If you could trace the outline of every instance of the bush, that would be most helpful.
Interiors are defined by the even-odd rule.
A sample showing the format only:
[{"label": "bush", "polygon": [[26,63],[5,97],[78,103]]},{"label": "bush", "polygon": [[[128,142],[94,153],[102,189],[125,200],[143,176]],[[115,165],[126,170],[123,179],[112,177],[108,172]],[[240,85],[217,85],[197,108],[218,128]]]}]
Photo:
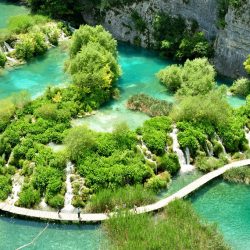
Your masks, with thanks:
[{"label": "bush", "polygon": [[250,80],[246,78],[241,78],[235,81],[234,82],[230,89],[231,92],[235,95],[236,95],[240,96],[245,97],[249,94],[250,94]]},{"label": "bush", "polygon": [[40,196],[40,192],[33,187],[33,186],[29,184],[25,184],[27,185],[24,185],[20,193],[19,194],[18,206],[29,208],[31,208],[35,205],[39,203],[41,198]]},{"label": "bush", "polygon": [[245,62],[244,61],[244,66],[247,73],[250,74],[250,54],[249,54]]},{"label": "bush", "polygon": [[16,16],[10,17],[8,25],[8,29],[12,32],[19,34],[28,32],[30,28],[31,28],[35,25],[40,24],[45,24],[49,20],[47,17],[39,15],[18,15]]},{"label": "bush", "polygon": [[64,196],[60,194],[59,194],[55,195],[55,196],[48,199],[47,202],[51,207],[59,209],[59,208],[63,208],[64,206]]},{"label": "bush", "polygon": [[135,204],[136,206],[140,206],[153,203],[156,199],[154,194],[152,191],[146,190],[143,186],[139,185],[135,185],[137,186],[128,186],[114,190],[106,189],[100,191],[95,195],[93,195],[88,205],[87,206],[87,210],[95,213],[104,212],[105,212],[108,207],[109,211],[113,211],[116,207],[120,209],[129,208],[133,208]]},{"label": "bush", "polygon": [[6,62],[7,62],[7,59],[5,54],[1,51],[0,52],[0,67],[4,67]]},{"label": "bush", "polygon": [[179,171],[180,167],[178,156],[174,153],[165,153],[162,157],[158,157],[157,159],[158,169],[160,171],[166,171],[166,170],[172,175],[173,175]]},{"label": "bush", "polygon": [[0,175],[0,200],[3,201],[7,199],[12,190],[12,182],[10,177],[8,176],[6,176]]},{"label": "bush", "polygon": [[225,179],[227,181],[237,183],[243,183],[249,185],[250,183],[250,170],[249,166],[247,166],[245,167],[236,168],[226,171],[223,175],[223,179]]},{"label": "bush", "polygon": [[172,122],[170,118],[168,117],[162,116],[160,117],[155,117],[151,119],[144,122],[143,127],[143,131],[142,136],[143,134],[143,139],[149,149],[155,154],[160,155],[164,153],[167,141],[167,133],[170,132],[171,128],[171,124]]},{"label": "bush", "polygon": [[218,168],[223,166],[224,164],[223,160],[212,157],[202,157],[198,156],[196,160],[196,167],[200,170],[204,172],[209,172],[218,169]]},{"label": "bush", "polygon": [[167,186],[170,181],[171,177],[169,173],[167,172],[165,172],[160,175],[154,176],[147,180],[147,183],[146,181],[145,186],[146,188],[151,190],[156,193],[162,190],[167,188]]}]

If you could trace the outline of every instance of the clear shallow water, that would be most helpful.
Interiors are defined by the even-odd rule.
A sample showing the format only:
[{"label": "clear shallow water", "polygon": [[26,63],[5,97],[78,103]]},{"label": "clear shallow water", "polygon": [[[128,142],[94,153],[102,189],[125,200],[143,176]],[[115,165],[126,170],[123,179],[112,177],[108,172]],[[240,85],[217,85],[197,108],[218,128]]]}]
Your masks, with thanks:
[{"label": "clear shallow water", "polygon": [[[71,225],[49,224],[49,226],[39,238],[30,246],[24,249],[45,250],[76,250],[80,249],[93,250],[98,250],[103,242],[104,239],[102,231],[100,230],[100,226],[88,225]],[[47,224],[43,222],[39,222],[23,220],[19,219],[13,219],[6,217],[2,216],[0,219],[0,249],[7,250],[13,250],[26,244],[30,242],[45,228]]]},{"label": "clear shallow water", "polygon": [[189,184],[195,180],[202,176],[202,173],[196,170],[193,171],[177,175],[172,178],[172,182],[168,189],[161,192],[158,196],[160,198],[165,198],[173,194]]},{"label": "clear shallow water", "polygon": [[123,44],[119,46],[119,61],[122,68],[123,74],[118,82],[118,86],[122,95],[119,100],[110,103],[98,111],[96,115],[76,121],[77,124],[86,124],[91,128],[98,131],[111,131],[115,125],[121,122],[127,122],[130,128],[134,129],[141,125],[148,117],[147,115],[137,112],[130,111],[126,109],[126,103],[129,97],[139,93],[144,93],[156,98],[173,102],[173,96],[169,94],[164,86],[160,84],[155,75],[160,69],[172,64],[171,60],[166,60],[160,59],[157,53],[143,49]]},{"label": "clear shallow water", "polygon": [[47,86],[51,85],[55,85],[67,82],[67,75],[63,72],[64,62],[67,57],[67,54],[63,48],[64,47],[58,47],[56,48],[50,49],[50,51],[44,55],[33,60],[29,63],[8,71],[8,70],[3,71],[5,72],[0,77],[0,99],[7,97],[13,93],[18,92],[25,90],[29,91],[33,97],[34,97],[41,93],[45,90]]},{"label": "clear shallow water", "polygon": [[230,245],[233,249],[238,250],[250,250],[250,186],[238,184],[231,184],[223,181],[219,179],[212,182],[208,185],[204,187],[192,195],[190,199],[198,213],[201,217],[209,222],[217,224],[219,229],[222,233],[225,239]]},{"label": "clear shallow water", "polygon": [[7,3],[6,1],[0,0],[0,29],[2,28],[6,28],[8,21],[8,19],[12,16],[23,14],[25,14],[29,13],[29,10],[23,6],[21,6],[9,3],[9,2]]}]

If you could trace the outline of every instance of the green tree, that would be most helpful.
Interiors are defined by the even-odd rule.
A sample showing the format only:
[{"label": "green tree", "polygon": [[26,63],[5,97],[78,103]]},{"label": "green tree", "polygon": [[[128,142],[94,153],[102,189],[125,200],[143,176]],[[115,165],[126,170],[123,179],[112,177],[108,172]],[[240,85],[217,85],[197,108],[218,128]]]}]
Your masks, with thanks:
[{"label": "green tree", "polygon": [[248,55],[248,56],[245,62],[244,61],[244,66],[247,73],[250,74],[250,55]]}]

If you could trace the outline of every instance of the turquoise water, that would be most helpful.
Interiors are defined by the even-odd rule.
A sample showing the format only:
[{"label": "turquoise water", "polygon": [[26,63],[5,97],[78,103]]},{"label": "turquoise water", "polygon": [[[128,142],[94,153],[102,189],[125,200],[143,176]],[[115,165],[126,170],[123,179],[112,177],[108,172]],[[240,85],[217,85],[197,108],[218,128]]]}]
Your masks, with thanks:
[{"label": "turquoise water", "polygon": [[19,6],[2,0],[0,2],[0,28],[6,28],[8,21],[8,19],[12,16],[23,14],[25,14],[29,13],[28,9],[23,6]]},{"label": "turquoise water", "polygon": [[[49,226],[33,244],[25,249],[40,250],[76,250],[81,249],[92,250],[96,250],[100,249],[100,246],[104,239],[102,231],[100,230],[100,226],[88,225],[71,225],[49,224]],[[0,216],[0,250],[13,250],[18,248],[30,242],[45,228],[47,224],[43,222],[38,222],[18,219],[14,219],[2,216]]]},{"label": "turquoise water", "polygon": [[137,112],[130,111],[126,109],[126,102],[129,97],[138,93],[144,93],[159,99],[170,101],[173,102],[173,96],[169,94],[164,86],[160,84],[155,75],[160,69],[172,64],[171,60],[166,60],[160,59],[157,53],[143,49],[123,44],[119,46],[119,61],[122,68],[123,74],[118,82],[118,86],[122,95],[118,101],[114,101],[99,110],[96,115],[76,121],[75,124],[86,124],[91,128],[98,131],[111,131],[115,125],[121,122],[126,122],[132,130],[141,125],[148,117],[147,115]]},{"label": "turquoise water", "polygon": [[231,184],[223,181],[219,179],[214,181],[191,196],[191,200],[194,206],[198,213],[201,217],[209,222],[217,224],[219,229],[222,233],[226,241],[236,250],[250,250],[250,186],[243,185],[239,184]]},{"label": "turquoise water", "polygon": [[168,189],[165,190],[161,192],[158,196],[160,198],[165,198],[173,194],[189,184],[203,175],[202,173],[196,170],[190,172],[179,174],[177,175],[172,178],[172,181]]},{"label": "turquoise water", "polygon": [[0,99],[4,98],[8,96],[13,93],[25,90],[29,91],[33,97],[43,92],[47,86],[59,84],[63,83],[67,81],[67,77],[63,71],[63,67],[65,59],[67,58],[67,54],[63,48],[64,47],[58,47],[52,49],[44,55],[33,60],[29,63],[21,66],[15,69],[9,70],[5,70],[3,74],[0,77]]}]

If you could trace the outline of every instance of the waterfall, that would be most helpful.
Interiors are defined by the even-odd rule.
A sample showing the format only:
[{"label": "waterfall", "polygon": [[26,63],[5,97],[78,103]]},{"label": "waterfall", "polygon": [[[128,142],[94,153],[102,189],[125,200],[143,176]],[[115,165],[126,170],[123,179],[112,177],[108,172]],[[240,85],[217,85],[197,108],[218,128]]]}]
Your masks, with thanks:
[{"label": "waterfall", "polygon": [[73,197],[73,191],[70,179],[74,169],[74,165],[70,162],[68,162],[66,168],[66,188],[65,199],[63,211],[71,212],[75,209],[74,208],[71,204]]},{"label": "waterfall", "polygon": [[189,165],[190,165],[190,151],[188,147],[186,147],[185,152],[186,160],[186,164]]},{"label": "waterfall", "polygon": [[210,158],[211,157],[213,156],[213,148],[210,141],[207,140],[205,143],[207,154]]},{"label": "waterfall", "polygon": [[248,142],[249,148],[250,146],[250,131],[246,126],[245,129],[245,136]]},{"label": "waterfall", "polygon": [[19,176],[21,175],[17,172],[12,178],[13,187],[12,188],[12,193],[10,197],[9,196],[8,200],[11,205],[15,205],[15,202],[18,201],[20,190],[21,192],[22,183],[23,185],[24,178],[23,176]]},{"label": "waterfall", "polygon": [[7,42],[4,42],[4,47],[5,47],[7,52],[11,52],[15,49],[11,48],[11,47]]},{"label": "waterfall", "polygon": [[224,146],[220,137],[216,134],[216,138],[220,145],[222,146],[223,154],[227,154],[226,151],[225,147]]},{"label": "waterfall", "polygon": [[188,148],[186,148],[186,159],[183,152],[180,148],[178,141],[177,134],[178,134],[178,130],[175,126],[172,132],[170,135],[173,141],[173,151],[177,154],[179,161],[181,167],[180,172],[183,173],[191,171],[194,169],[194,166],[190,165],[190,153]]}]

